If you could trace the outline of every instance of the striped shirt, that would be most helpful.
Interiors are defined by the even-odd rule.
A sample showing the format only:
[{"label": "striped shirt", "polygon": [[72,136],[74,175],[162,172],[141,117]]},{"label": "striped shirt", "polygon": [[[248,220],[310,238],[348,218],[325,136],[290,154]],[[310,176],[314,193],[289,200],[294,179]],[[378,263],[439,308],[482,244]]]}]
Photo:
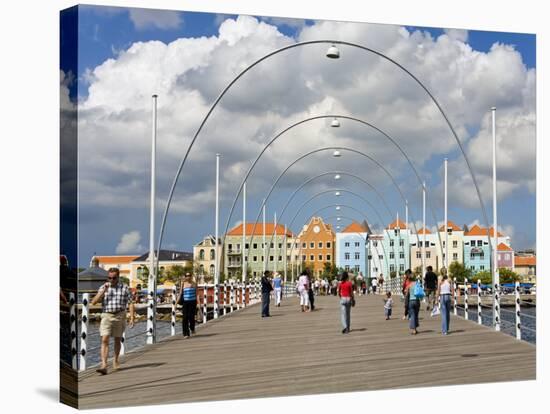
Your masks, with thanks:
[{"label": "striped shirt", "polygon": [[[127,310],[127,305],[133,303],[132,295],[128,286],[123,284],[119,282],[116,286],[110,286],[106,291],[104,295],[102,304],[104,313],[115,313]],[[100,290],[105,288],[104,284],[100,289]]]},{"label": "striped shirt", "polygon": [[185,301],[195,301],[196,299],[196,287],[193,286],[183,287],[183,291],[182,293],[184,302]]}]

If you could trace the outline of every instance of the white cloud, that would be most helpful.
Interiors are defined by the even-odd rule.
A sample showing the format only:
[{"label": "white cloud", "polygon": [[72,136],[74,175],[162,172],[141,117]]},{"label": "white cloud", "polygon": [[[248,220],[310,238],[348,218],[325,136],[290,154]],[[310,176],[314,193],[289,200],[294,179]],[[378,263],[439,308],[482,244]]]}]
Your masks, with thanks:
[{"label": "white cloud", "polygon": [[[81,202],[91,208],[108,203],[142,209],[147,204],[149,187],[151,94],[159,94],[157,186],[160,199],[166,195],[178,165],[201,121],[220,92],[240,71],[266,53],[296,41],[281,34],[276,27],[246,15],[234,19],[224,19],[217,36],[179,39],[167,44],[158,41],[138,42],[88,72],[89,95],[79,108]],[[292,123],[310,116],[332,113],[351,115],[367,121],[390,134],[409,156],[421,174],[435,174],[424,163],[431,158],[443,156],[456,149],[456,144],[439,112],[423,90],[408,76],[383,59],[351,47],[341,46],[340,60],[329,60],[324,56],[328,45],[310,45],[283,52],[259,64],[235,83],[214,111],[196,141],[179,181],[174,205],[177,212],[199,214],[213,206],[214,153],[222,153],[222,177],[221,196],[225,203],[231,202],[244,174],[269,139]],[[513,47],[495,44],[487,54],[475,51],[464,43],[465,33],[450,32],[436,39],[423,32],[410,33],[399,26],[329,22],[303,27],[298,40],[341,39],[365,45],[386,54],[406,67],[426,84],[440,102],[464,145],[484,194],[490,194],[488,108],[497,105],[499,136],[499,198],[503,199],[521,190],[534,188],[535,71],[526,69]],[[328,127],[330,120],[317,120],[297,127],[285,134],[266,151],[249,181],[249,194],[262,195],[282,170],[299,156],[319,146],[344,145],[361,150],[381,162],[402,182],[413,177],[409,167],[394,145],[373,129],[345,119],[338,130]],[[463,161],[458,157],[449,161],[449,200],[455,206],[478,207],[475,192]],[[322,153],[302,161],[290,170],[281,183],[281,188],[292,188],[332,164]],[[368,180],[382,187],[390,185],[388,178],[373,164],[359,156],[345,155],[339,169],[368,172]]]},{"label": "white cloud", "polygon": [[161,10],[149,9],[133,8],[129,10],[129,17],[137,31],[138,30],[143,30],[152,28],[163,29],[178,29],[183,23],[182,13],[175,11]]},{"label": "white cloud", "polygon": [[451,39],[463,42],[467,42],[468,38],[468,31],[463,29],[444,29],[444,31]]},{"label": "white cloud", "polygon": [[143,246],[140,244],[141,236],[139,231],[134,230],[129,232],[122,235],[120,240],[116,248],[116,253],[118,254],[139,253],[143,250]]}]

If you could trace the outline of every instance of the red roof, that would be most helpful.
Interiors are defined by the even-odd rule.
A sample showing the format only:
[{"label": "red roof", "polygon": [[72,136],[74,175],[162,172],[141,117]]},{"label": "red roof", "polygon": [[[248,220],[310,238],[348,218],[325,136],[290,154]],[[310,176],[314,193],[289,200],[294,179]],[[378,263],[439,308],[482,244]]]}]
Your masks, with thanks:
[{"label": "red roof", "polygon": [[431,234],[431,231],[430,230],[426,228],[421,228],[423,229],[418,230],[418,234]]},{"label": "red roof", "polygon": [[513,251],[513,249],[507,245],[503,243],[499,243],[497,247],[497,251]]},{"label": "red roof", "polygon": [[394,229],[398,228],[402,229],[406,229],[406,226],[404,222],[400,220],[396,220],[389,224],[387,228],[390,229]]},{"label": "red roof", "polygon": [[135,259],[139,257],[140,256],[134,255],[115,255],[111,256],[95,256],[95,257],[99,262],[101,264],[116,264],[129,263],[133,261]]},{"label": "red roof", "polygon": [[[488,233],[487,228],[483,228],[477,225],[474,225],[469,231],[464,234],[466,236],[487,236]],[[490,237],[494,237],[494,230],[492,226],[489,231],[489,233]],[[503,235],[499,232],[497,232],[498,237],[503,237]]]},{"label": "red roof", "polygon": [[[461,231],[463,230],[459,227],[453,222],[449,220],[447,222],[447,228],[451,228],[454,231]],[[445,228],[443,224],[439,229],[440,233],[441,232],[445,231]]]},{"label": "red roof", "polygon": [[536,256],[515,256],[515,266],[536,266]]},{"label": "red roof", "polygon": [[[258,223],[254,229],[254,223],[246,223],[245,231],[245,235],[249,236],[253,235],[255,236],[259,235],[263,235],[263,223]],[[242,223],[227,232],[227,236],[242,236],[243,232],[243,227]],[[265,227],[266,229],[266,235],[270,235],[274,234],[274,230],[275,228],[274,223],[266,223]],[[285,226],[281,224],[277,224],[276,235],[284,235]],[[286,235],[289,237],[294,237],[291,231],[287,229]],[[253,228],[254,230],[254,234],[252,234]]]},{"label": "red roof", "polygon": [[368,231],[360,224],[356,222],[353,222],[345,228],[342,232],[343,233],[360,233]]}]

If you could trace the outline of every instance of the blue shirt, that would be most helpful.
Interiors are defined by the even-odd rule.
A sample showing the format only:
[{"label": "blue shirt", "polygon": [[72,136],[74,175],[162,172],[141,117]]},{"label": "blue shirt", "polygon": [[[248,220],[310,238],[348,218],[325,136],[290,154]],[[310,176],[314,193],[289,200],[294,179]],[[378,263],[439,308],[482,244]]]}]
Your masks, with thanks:
[{"label": "blue shirt", "polygon": [[194,287],[185,287],[183,290],[183,300],[186,301],[195,301],[196,299],[196,288]]},{"label": "blue shirt", "polygon": [[280,277],[277,277],[273,279],[273,283],[275,288],[281,288],[282,284],[281,286],[282,281]]}]

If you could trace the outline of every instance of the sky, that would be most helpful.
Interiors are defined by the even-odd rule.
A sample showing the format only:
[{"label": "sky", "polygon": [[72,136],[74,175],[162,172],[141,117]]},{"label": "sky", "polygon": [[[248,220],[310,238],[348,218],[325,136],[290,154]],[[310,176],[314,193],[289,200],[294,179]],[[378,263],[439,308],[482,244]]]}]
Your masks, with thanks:
[{"label": "sky", "polygon": [[[217,96],[237,74],[265,54],[293,43],[314,40],[339,40],[360,44],[390,57],[415,75],[437,99],[457,134],[477,180],[490,224],[492,220],[491,165],[491,106],[497,107],[498,181],[499,228],[511,237],[514,249],[535,248],[535,87],[536,71],[535,35],[391,25],[88,6],[80,6],[78,17],[78,74],[61,65],[61,108],[78,110],[79,237],[78,266],[87,267],[93,254],[143,254],[148,248],[149,230],[151,94],[158,93],[157,224],[161,218],[175,173],[196,131]],[[274,55],[250,70],[229,89],[212,113],[190,151],[180,177],[167,220],[163,248],[188,251],[207,234],[214,234],[215,153],[221,153],[220,234],[242,221],[242,201],[236,194],[252,163],[271,139],[290,125],[311,117],[339,115],[363,120],[341,119],[341,128],[330,128],[331,117],[307,121],[282,134],[263,154],[247,180],[247,221],[254,221],[260,212],[261,202],[284,169],[304,154],[323,148],[295,163],[281,178],[267,202],[268,218],[275,214],[296,233],[313,212],[326,206],[342,204],[342,215],[359,221],[366,217],[376,230],[397,217],[404,218],[404,197],[409,203],[409,221],[420,229],[422,213],[421,179],[427,181],[427,226],[431,229],[443,221],[443,159],[448,158],[449,218],[459,225],[486,224],[471,176],[455,138],[434,103],[414,80],[385,59],[351,46],[340,45],[340,60],[326,59],[327,43],[298,47]],[[328,207],[319,213],[335,223],[335,211]],[[310,182],[288,202],[292,192],[311,178]],[[342,158],[331,157],[335,147],[341,148]],[[348,190],[337,199],[330,190]],[[332,179],[340,171],[341,180]]]}]

